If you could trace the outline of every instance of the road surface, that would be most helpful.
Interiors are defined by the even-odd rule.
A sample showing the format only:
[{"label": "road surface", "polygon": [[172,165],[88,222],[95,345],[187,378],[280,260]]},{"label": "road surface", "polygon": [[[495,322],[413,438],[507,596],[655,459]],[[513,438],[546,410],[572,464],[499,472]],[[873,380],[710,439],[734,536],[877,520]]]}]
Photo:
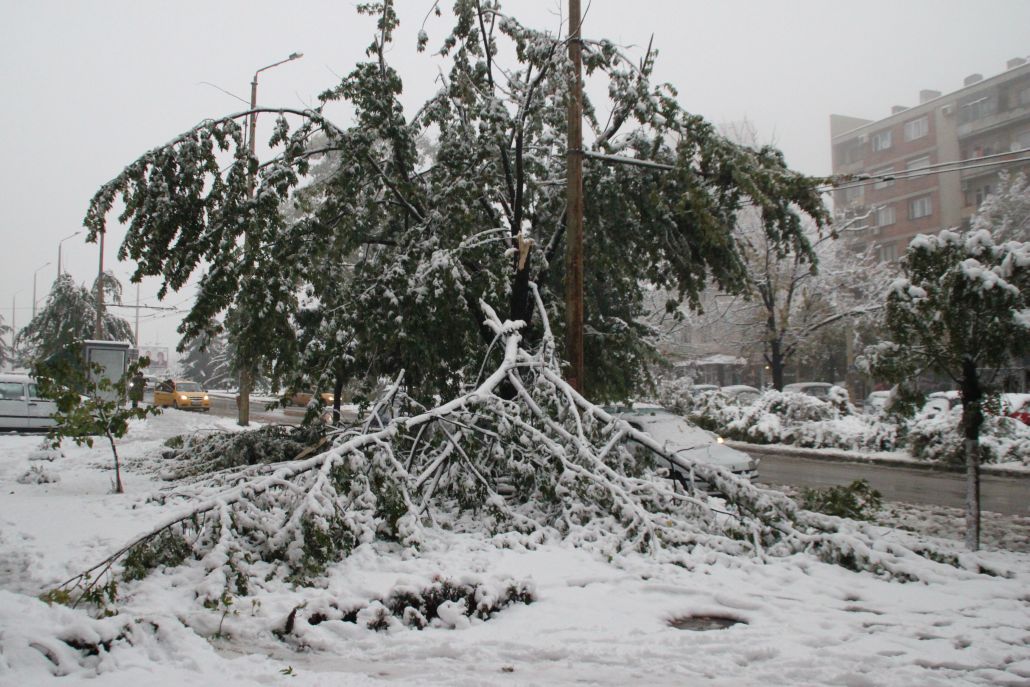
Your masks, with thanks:
[{"label": "road surface", "polygon": [[[926,504],[965,508],[965,474],[864,463],[823,460],[778,454],[754,453],[761,458],[758,482],[768,484],[779,484],[800,487],[823,487],[847,484],[858,479],[865,479],[888,500],[916,504]],[[981,509],[1011,515],[1030,515],[1030,478],[1003,477],[981,474]]]}]

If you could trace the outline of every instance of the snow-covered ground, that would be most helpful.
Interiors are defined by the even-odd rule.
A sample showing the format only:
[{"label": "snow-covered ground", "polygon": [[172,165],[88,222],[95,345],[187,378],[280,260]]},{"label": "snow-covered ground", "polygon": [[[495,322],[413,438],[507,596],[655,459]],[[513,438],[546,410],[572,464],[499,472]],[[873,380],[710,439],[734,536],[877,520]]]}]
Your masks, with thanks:
[{"label": "snow-covered ground", "polygon": [[[121,444],[126,495],[111,494],[110,450],[99,442],[94,449],[67,446],[62,457],[40,461],[39,437],[0,435],[0,684],[221,685],[501,684],[814,685],[1030,685],[1030,554],[988,550],[979,559],[1003,575],[989,576],[926,564],[925,582],[901,583],[847,571],[803,555],[763,561],[714,554],[693,556],[690,568],[658,563],[643,554],[610,559],[563,544],[431,530],[417,555],[390,544],[363,545],[336,566],[320,588],[279,588],[236,598],[231,605],[207,610],[194,600],[189,570],[168,570],[122,587],[116,615],[98,619],[81,610],[43,603],[36,596],[100,560],[165,515],[165,507],[147,497],[175,486],[161,480],[161,445],[168,437],[189,432],[236,428],[232,420],[171,411],[135,425]],[[499,590],[511,581],[533,588],[533,603],[515,603],[483,621],[441,611],[441,620],[421,632],[391,620],[380,633],[364,627],[380,600],[399,587],[420,589],[443,579]],[[951,511],[894,506],[888,521],[937,536],[958,537],[961,523]],[[1026,550],[1028,523],[1015,517],[1006,523],[988,514],[988,548],[1010,546]],[[679,621],[695,615],[741,621],[723,629],[678,629]],[[353,623],[333,616],[333,609],[366,607]],[[909,534],[883,527],[882,538],[910,541]],[[293,628],[282,635],[295,608]]]}]

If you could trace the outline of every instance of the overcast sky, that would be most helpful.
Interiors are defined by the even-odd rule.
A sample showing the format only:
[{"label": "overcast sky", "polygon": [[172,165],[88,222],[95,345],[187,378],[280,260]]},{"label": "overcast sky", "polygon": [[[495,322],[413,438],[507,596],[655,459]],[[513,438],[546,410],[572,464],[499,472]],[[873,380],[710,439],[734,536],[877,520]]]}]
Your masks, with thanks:
[{"label": "overcast sky", "polygon": [[[56,275],[58,242],[79,229],[91,194],[137,156],[206,118],[240,110],[245,106],[218,87],[247,100],[253,71],[299,50],[305,57],[260,75],[259,105],[315,105],[317,95],[350,70],[370,41],[373,22],[354,13],[355,2],[228,0],[0,0],[0,81],[4,86],[3,124],[0,128],[0,229],[5,260],[0,275],[0,315],[10,325],[12,296],[17,299],[16,324],[23,327],[31,313],[33,274],[39,266],[36,297],[41,305]],[[1004,70],[1007,59],[1030,54],[1030,0],[876,0],[861,2],[814,0],[585,0],[584,35],[635,46],[639,56],[652,34],[659,53],[656,79],[676,85],[682,105],[718,124],[750,119],[763,140],[777,142],[792,167],[812,175],[830,173],[829,114],[836,113],[875,119],[888,115],[891,105],[917,105],[919,89],[956,90],[971,72],[990,76]],[[390,58],[405,79],[405,100],[409,110],[434,91],[435,66],[414,51],[415,37],[433,0],[399,0],[402,25]],[[508,0],[503,9],[533,27],[559,30],[565,7],[555,0]],[[63,264],[77,281],[87,283],[96,275],[98,251],[79,236],[64,242]],[[142,343],[175,346],[177,317],[146,310],[139,329]],[[114,222],[107,239],[106,262],[126,284],[128,301],[135,300],[135,288],[127,283],[130,266],[113,262],[124,231]],[[156,301],[157,282],[148,280],[140,288],[144,304],[189,306],[189,293],[171,294],[163,304]],[[431,46],[438,45],[448,26],[432,18],[426,24]],[[268,139],[270,117],[259,124],[259,140]]]}]

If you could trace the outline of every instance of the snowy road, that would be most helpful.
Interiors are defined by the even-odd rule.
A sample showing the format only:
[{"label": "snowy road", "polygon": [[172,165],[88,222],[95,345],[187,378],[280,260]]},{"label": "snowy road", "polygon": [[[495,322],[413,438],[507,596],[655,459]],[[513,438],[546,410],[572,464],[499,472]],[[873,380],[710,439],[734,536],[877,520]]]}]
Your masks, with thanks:
[{"label": "snowy road", "polygon": [[[830,461],[762,452],[759,470],[759,481],[768,484],[781,484],[798,487],[821,487],[845,484],[858,479],[865,479],[889,501],[962,508],[965,500],[965,479],[963,474],[854,462]],[[982,509],[1010,515],[1030,515],[1030,478],[1001,477],[983,474],[981,478]]]}]

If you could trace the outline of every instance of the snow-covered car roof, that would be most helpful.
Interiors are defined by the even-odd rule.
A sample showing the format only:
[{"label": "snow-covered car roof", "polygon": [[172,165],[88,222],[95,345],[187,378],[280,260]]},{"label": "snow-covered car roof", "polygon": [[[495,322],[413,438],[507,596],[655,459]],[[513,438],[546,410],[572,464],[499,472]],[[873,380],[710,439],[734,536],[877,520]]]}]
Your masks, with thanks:
[{"label": "snow-covered car roof", "polygon": [[16,373],[0,373],[0,382],[21,383],[34,383],[36,380],[28,375]]}]

